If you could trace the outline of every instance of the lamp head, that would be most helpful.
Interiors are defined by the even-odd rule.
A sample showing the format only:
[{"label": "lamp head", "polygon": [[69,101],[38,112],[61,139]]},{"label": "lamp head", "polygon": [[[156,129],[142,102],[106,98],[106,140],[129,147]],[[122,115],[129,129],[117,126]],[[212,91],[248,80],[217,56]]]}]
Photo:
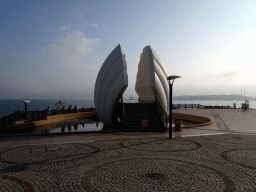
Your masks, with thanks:
[{"label": "lamp head", "polygon": [[24,103],[30,103],[30,101],[27,101],[23,100]]},{"label": "lamp head", "polygon": [[181,78],[181,76],[171,75],[173,76],[170,76],[166,79],[169,80],[173,80],[177,78]]}]

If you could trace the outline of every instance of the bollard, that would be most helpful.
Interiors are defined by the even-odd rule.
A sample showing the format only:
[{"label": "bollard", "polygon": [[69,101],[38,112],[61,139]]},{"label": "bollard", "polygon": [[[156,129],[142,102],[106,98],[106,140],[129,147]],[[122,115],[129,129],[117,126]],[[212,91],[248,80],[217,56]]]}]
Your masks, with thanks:
[{"label": "bollard", "polygon": [[185,110],[186,108],[186,103],[185,105]]}]

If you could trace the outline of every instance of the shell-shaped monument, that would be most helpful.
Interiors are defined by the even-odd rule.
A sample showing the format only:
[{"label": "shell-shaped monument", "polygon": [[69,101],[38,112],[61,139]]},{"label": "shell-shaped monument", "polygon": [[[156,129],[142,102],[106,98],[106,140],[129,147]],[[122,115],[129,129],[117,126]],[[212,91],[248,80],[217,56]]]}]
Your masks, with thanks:
[{"label": "shell-shaped monument", "polygon": [[99,117],[102,122],[105,126],[113,126],[115,120],[113,116],[115,112],[117,106],[122,95],[128,86],[128,80],[127,67],[125,57],[125,53],[122,46],[119,44],[110,54],[106,59],[103,64],[98,74],[95,85],[94,96],[95,107]]},{"label": "shell-shaped monument", "polygon": [[140,60],[138,68],[135,90],[139,96],[140,100],[143,102],[155,102],[156,97],[158,97],[166,113],[167,115],[168,113],[168,107],[169,93],[169,89],[168,80],[167,82],[168,73],[165,66],[163,62],[157,54],[150,46],[146,46],[143,50]]}]

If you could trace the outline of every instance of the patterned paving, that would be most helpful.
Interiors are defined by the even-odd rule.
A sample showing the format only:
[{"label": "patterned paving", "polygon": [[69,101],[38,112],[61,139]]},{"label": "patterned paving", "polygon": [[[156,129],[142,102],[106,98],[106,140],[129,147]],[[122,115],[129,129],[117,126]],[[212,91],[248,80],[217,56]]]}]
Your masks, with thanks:
[{"label": "patterned paving", "polygon": [[214,119],[214,120],[218,127],[220,131],[227,132],[231,131],[230,130],[229,128],[223,120],[219,114],[216,109],[212,109],[210,110]]},{"label": "patterned paving", "polygon": [[0,147],[0,191],[256,191],[256,168],[255,164],[256,156],[256,136],[252,135],[229,134],[219,135],[199,136],[183,138],[176,138],[172,140],[165,138],[130,140],[98,141],[87,143],[54,144],[40,145],[35,145],[16,147]]},{"label": "patterned paving", "polygon": [[162,140],[145,139],[137,140],[120,141],[119,144],[121,146],[128,147],[126,148],[137,150],[147,151],[164,152],[175,152],[188,151],[197,149],[201,148],[201,144],[197,142],[179,138],[175,138],[171,140],[164,139]]}]

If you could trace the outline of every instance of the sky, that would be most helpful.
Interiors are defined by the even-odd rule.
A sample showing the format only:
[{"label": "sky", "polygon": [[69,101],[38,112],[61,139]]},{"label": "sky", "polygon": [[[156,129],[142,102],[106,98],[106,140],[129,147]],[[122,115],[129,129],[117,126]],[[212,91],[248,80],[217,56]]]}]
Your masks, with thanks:
[{"label": "sky", "polygon": [[114,48],[119,44],[123,45],[126,56],[128,79],[129,84],[124,94],[124,98],[138,97],[135,91],[136,78],[140,56],[145,46],[150,45],[157,53],[165,64],[169,75],[178,75],[183,77],[174,81],[173,96],[186,95],[197,95],[240,94],[245,92],[246,96],[256,96],[256,27],[256,0],[134,0],[95,0],[91,1],[83,0],[56,0],[52,1],[26,0],[0,0],[0,99],[17,99],[21,98],[34,99],[89,99],[93,98],[95,82],[99,71],[104,61]]}]

